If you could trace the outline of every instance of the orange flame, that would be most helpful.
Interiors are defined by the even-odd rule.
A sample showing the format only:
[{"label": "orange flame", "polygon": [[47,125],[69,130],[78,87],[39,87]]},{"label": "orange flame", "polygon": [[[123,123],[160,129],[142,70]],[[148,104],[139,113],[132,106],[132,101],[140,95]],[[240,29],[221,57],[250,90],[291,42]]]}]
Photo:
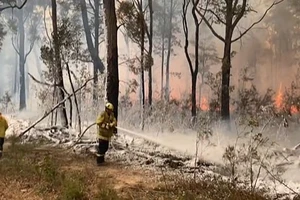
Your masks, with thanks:
[{"label": "orange flame", "polygon": [[[279,89],[275,98],[275,107],[279,110],[283,110],[284,108],[283,96],[282,89],[282,83],[280,83],[280,85]],[[291,114],[295,114],[299,112],[299,111],[295,105],[292,105],[289,110]]]},{"label": "orange flame", "polygon": [[297,107],[293,105],[294,106],[291,106],[290,110],[291,114],[295,114],[299,112],[298,111]]},{"label": "orange flame", "polygon": [[207,98],[203,97],[202,97],[200,101],[200,106],[201,110],[206,111],[210,110],[209,109],[209,104]]},{"label": "orange flame", "polygon": [[280,85],[279,89],[275,98],[275,107],[278,109],[283,109],[283,98],[282,87],[282,83],[280,83]]}]

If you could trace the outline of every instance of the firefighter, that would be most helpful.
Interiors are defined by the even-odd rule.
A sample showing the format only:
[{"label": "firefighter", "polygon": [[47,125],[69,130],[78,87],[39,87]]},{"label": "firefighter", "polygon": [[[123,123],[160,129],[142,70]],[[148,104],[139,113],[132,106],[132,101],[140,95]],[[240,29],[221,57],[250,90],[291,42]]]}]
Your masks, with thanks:
[{"label": "firefighter", "polygon": [[115,133],[116,128],[117,124],[117,121],[115,117],[113,112],[114,108],[113,104],[112,104],[108,102],[105,106],[105,110],[99,115],[96,121],[96,123],[98,127],[98,143],[97,160],[97,164],[100,165],[105,162],[105,155],[109,147],[109,142],[111,138]]},{"label": "firefighter", "polygon": [[2,157],[3,149],[4,142],[6,130],[8,129],[8,123],[4,116],[3,116],[1,112],[0,113],[0,158]]}]

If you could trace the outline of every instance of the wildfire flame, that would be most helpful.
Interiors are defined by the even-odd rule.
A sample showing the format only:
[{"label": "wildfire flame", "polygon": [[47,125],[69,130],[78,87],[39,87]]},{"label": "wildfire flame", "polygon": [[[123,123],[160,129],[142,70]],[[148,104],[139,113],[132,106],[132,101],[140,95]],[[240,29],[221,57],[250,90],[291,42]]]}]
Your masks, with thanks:
[{"label": "wildfire flame", "polygon": [[209,104],[207,98],[203,97],[202,97],[200,101],[200,106],[201,110],[206,111],[210,110],[209,109]]},{"label": "wildfire flame", "polygon": [[[279,110],[283,110],[284,108],[283,96],[282,87],[282,83],[280,83],[280,85],[279,89],[275,98],[275,107]],[[299,112],[296,106],[292,105],[290,108],[290,112],[291,114],[295,114]]]},{"label": "wildfire flame", "polygon": [[275,98],[275,106],[278,110],[282,110],[283,108],[283,98],[282,87],[282,83],[280,83],[280,85],[279,89]]}]

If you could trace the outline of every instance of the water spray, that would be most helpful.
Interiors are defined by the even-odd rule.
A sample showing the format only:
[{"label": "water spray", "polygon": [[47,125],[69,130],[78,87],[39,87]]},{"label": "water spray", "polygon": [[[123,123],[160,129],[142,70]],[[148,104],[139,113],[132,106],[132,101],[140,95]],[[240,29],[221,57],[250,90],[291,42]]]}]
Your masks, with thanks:
[{"label": "water spray", "polygon": [[[158,141],[154,139],[153,138],[141,133],[135,132],[131,130],[126,129],[118,126],[117,129],[125,133],[125,135],[130,135],[135,137],[140,138],[146,141],[153,143],[157,145],[162,146],[174,151],[179,151],[176,148],[169,146]],[[96,123],[92,123],[87,127],[77,139],[74,144],[70,147],[68,149],[72,148],[81,140],[84,135],[89,129],[95,125],[96,125]]]}]

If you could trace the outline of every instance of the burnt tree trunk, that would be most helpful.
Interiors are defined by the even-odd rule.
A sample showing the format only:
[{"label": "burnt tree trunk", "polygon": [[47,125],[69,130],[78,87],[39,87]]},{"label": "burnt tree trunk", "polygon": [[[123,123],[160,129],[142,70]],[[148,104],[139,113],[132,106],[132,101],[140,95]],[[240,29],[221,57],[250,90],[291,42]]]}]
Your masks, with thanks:
[{"label": "burnt tree trunk", "polygon": [[164,70],[165,54],[165,32],[166,20],[165,16],[166,8],[166,0],[164,0],[163,7],[163,23],[162,36],[161,40],[162,38],[161,45],[161,59],[162,57],[161,64],[161,100],[165,99],[164,98]]},{"label": "burnt tree trunk", "polygon": [[149,36],[150,34],[149,43],[149,59],[151,60],[150,63],[148,61],[147,63],[149,63],[149,67],[148,77],[149,81],[148,86],[148,96],[149,106],[153,105],[152,104],[152,67],[153,63],[152,60],[153,42],[153,7],[152,0],[148,0],[149,2],[150,21],[150,31]]},{"label": "burnt tree trunk", "polygon": [[19,81],[18,76],[19,72],[18,67],[19,69],[18,60],[18,55],[20,55],[16,52],[14,71],[14,82],[13,91],[15,96],[16,94],[16,98],[18,96],[19,84],[18,85]]},{"label": "burnt tree trunk", "polygon": [[192,77],[191,81],[192,85],[192,94],[191,96],[192,100],[191,98],[192,107],[191,109],[192,117],[196,117],[197,111],[196,97],[197,79],[197,73],[196,75],[194,71],[191,76]]},{"label": "burnt tree trunk", "polygon": [[117,22],[115,8],[115,1],[113,0],[103,0],[104,11],[105,15],[105,22],[107,30],[106,34],[107,44],[107,90],[106,88],[107,96],[107,100],[113,104],[114,106],[114,114],[117,119],[118,117],[118,108],[119,86],[119,80],[118,61],[117,30]]},{"label": "burnt tree trunk", "polygon": [[184,0],[183,7],[183,16],[182,14],[183,22],[183,28],[185,39],[184,51],[188,62],[191,75],[191,80],[192,88],[191,95],[192,107],[191,111],[192,117],[192,122],[194,125],[195,121],[197,112],[196,105],[196,97],[197,79],[199,68],[199,42],[200,26],[201,20],[200,23],[196,13],[197,6],[199,2],[199,0],[193,1],[192,4],[192,14],[194,22],[195,30],[193,37],[194,36],[195,45],[194,48],[194,55],[195,59],[193,64],[190,54],[188,50],[189,46],[189,29],[187,17],[188,8],[190,3],[190,1]]},{"label": "burnt tree trunk", "polygon": [[190,68],[192,80],[192,117],[196,117],[196,95],[197,77],[199,69],[199,43],[200,29],[200,25],[196,11],[199,0],[197,0],[195,3],[193,2],[192,14],[193,16],[195,27],[195,46],[194,48],[195,56],[194,71],[192,67]]},{"label": "burnt tree trunk", "polygon": [[221,99],[221,116],[223,120],[229,120],[230,118],[230,84],[231,56],[231,51],[232,37],[234,26],[232,25],[233,17],[233,8],[229,6],[227,10],[225,11],[227,12],[226,17],[226,28],[225,32],[224,51],[222,61],[222,78]]},{"label": "burnt tree trunk", "polygon": [[169,19],[168,24],[169,22],[168,39],[167,55],[166,68],[166,85],[165,98],[166,102],[169,102],[170,92],[170,60],[172,44],[172,33],[173,25],[172,27],[173,11],[173,0],[170,0],[170,8]]},{"label": "burnt tree trunk", "polygon": [[25,72],[25,38],[24,19],[24,14],[22,9],[19,9],[17,13],[18,22],[19,40],[19,53],[18,51],[19,57],[19,77],[20,83],[19,81],[20,87],[19,106],[19,110],[22,110],[26,108],[26,91]]},{"label": "burnt tree trunk", "polygon": [[[141,99],[141,121],[142,121],[141,125],[141,129],[144,130],[144,121],[145,97],[145,89],[144,72],[144,59],[145,41],[145,27],[144,20],[143,20],[140,25],[141,31],[141,36],[140,34],[141,39],[140,54],[141,52],[140,65],[141,63],[140,71],[141,81],[140,79]],[[143,6],[143,2],[144,1],[140,0],[139,10],[139,14],[142,15],[143,15],[143,9],[142,4]]]},{"label": "burnt tree trunk", "polygon": [[[52,17],[53,35],[54,49],[55,53],[55,57],[56,73],[55,72],[56,76],[55,78],[57,81],[58,91],[58,95],[59,101],[61,101],[65,98],[64,89],[63,73],[60,55],[60,46],[58,38],[57,18],[57,7],[56,0],[52,0]],[[68,127],[68,122],[66,108],[65,103],[64,103],[60,106],[59,113],[60,111],[61,125],[64,127]]]}]

